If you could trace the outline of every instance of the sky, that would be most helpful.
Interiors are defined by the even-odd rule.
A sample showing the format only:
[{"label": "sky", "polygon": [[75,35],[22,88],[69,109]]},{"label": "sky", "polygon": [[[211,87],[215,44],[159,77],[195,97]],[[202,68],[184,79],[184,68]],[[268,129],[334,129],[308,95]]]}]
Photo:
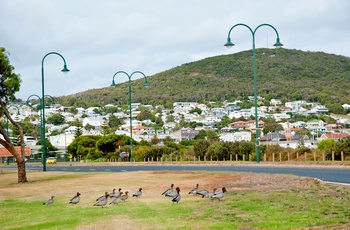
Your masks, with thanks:
[{"label": "sky", "polygon": [[[350,0],[206,0],[127,0],[0,0],[0,46],[8,51],[11,64],[15,68],[14,72],[21,75],[21,89],[15,96],[25,101],[31,94],[42,95],[42,63],[44,59],[44,85],[45,95],[58,96],[69,95],[95,88],[102,88],[110,86],[114,74],[118,71],[124,71],[130,74],[136,70],[150,76],[184,64],[219,55],[226,55],[252,49],[253,37],[249,29],[243,26],[238,26],[233,29],[230,37],[235,46],[229,50],[223,46],[226,42],[229,29],[239,23],[244,23],[253,30],[263,23],[271,24],[278,31],[281,42],[285,48],[306,51],[317,51],[350,57]],[[255,31],[255,48],[273,48],[276,38],[276,33],[272,28],[264,26]],[[51,52],[57,52],[63,56],[70,71],[67,75],[60,71],[63,67],[63,60],[56,54],[44,56]],[[116,83],[127,82],[129,77],[119,73],[115,78]],[[131,80],[144,77],[140,74],[134,74]]]}]

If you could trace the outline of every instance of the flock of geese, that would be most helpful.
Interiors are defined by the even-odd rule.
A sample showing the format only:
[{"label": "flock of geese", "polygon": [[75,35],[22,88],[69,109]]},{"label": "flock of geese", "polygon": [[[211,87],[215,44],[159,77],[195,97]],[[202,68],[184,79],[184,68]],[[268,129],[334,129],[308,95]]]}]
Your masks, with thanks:
[{"label": "flock of geese", "polygon": [[[118,204],[123,201],[126,201],[129,197],[129,191],[122,192],[120,187],[117,192],[114,188],[112,193],[105,192],[105,194],[97,198],[95,204],[92,206],[99,206],[103,208],[108,202],[111,205]],[[191,190],[188,194],[199,195],[203,197],[201,198],[217,199],[220,201],[224,196],[227,188],[223,187],[220,191],[215,188],[212,193],[207,190],[199,190],[199,184],[196,184],[196,187]],[[180,192],[180,188],[176,186],[175,191],[173,188],[175,184],[171,184],[170,188],[166,189],[161,195],[171,198],[173,203],[178,203],[181,199]],[[78,204],[80,200],[80,195],[81,195],[78,191],[76,195],[69,202],[69,204]],[[54,196],[51,196],[51,198],[44,202],[43,205],[50,205],[54,203]],[[142,194],[142,188],[139,188],[139,190],[133,194],[133,197],[140,197]],[[110,203],[108,198],[112,199]]]}]

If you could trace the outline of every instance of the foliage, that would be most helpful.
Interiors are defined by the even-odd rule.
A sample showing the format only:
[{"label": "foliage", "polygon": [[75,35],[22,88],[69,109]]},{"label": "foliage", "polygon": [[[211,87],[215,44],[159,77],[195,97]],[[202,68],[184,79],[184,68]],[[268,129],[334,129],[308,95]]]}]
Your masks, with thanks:
[{"label": "foliage", "polygon": [[198,107],[191,109],[188,113],[192,114],[196,113],[197,114],[201,114],[202,112],[203,111],[199,108]]},{"label": "foliage", "polygon": [[193,146],[194,152],[196,157],[200,157],[202,158],[206,155],[206,151],[207,153],[209,146],[210,148],[210,142],[207,140],[203,139],[199,139],[195,141],[194,140]]},{"label": "foliage", "polygon": [[78,137],[82,136],[83,132],[83,129],[81,124],[78,124],[75,130],[74,135],[74,139],[78,138]]},{"label": "foliage", "polygon": [[110,114],[108,121],[109,121],[108,124],[110,128],[114,128],[119,127],[119,126],[124,124],[124,120],[122,118],[116,117],[116,116],[112,114],[111,116]]},{"label": "foliage", "polygon": [[160,143],[160,140],[159,139],[155,134],[151,140],[152,145],[158,145],[156,144]]},{"label": "foliage", "polygon": [[168,156],[173,153],[175,152],[175,150],[166,146],[153,146],[146,149],[143,156],[146,160],[149,159],[153,158],[155,161],[157,158],[161,158],[163,156]]},{"label": "foliage", "polygon": [[280,131],[284,130],[281,124],[277,123],[274,119],[267,119],[269,120],[265,120],[264,128],[263,129],[263,133],[266,134],[270,132],[272,133],[276,131]]},{"label": "foliage", "polygon": [[341,160],[341,153],[342,151],[345,157],[350,156],[350,137],[346,137],[337,141],[335,147],[335,160]]},{"label": "foliage", "polygon": [[[46,149],[47,157],[51,156],[55,156],[56,155],[56,151],[59,149],[52,145],[52,144],[47,138],[46,140]],[[43,153],[43,147],[42,145],[39,151],[41,153]],[[37,145],[41,145],[41,140],[40,140],[35,144]]]},{"label": "foliage", "polygon": [[65,120],[64,116],[60,113],[56,113],[54,114],[47,119],[47,123],[55,125],[59,125],[63,124]]},{"label": "foliage", "polygon": [[151,111],[150,111],[147,109],[142,109],[140,113],[137,115],[136,119],[141,121],[151,119],[152,117]]},{"label": "foliage", "polygon": [[122,143],[130,143],[130,137],[124,135],[108,134],[110,135],[102,136],[96,143],[96,148],[104,154],[106,154],[111,152],[115,152],[118,146]]},{"label": "foliage", "polygon": [[6,48],[0,47],[0,75],[1,79],[0,84],[0,100],[6,105],[10,102],[16,100],[15,93],[19,91],[21,82],[20,76],[14,73],[14,68],[10,63],[8,56],[8,54],[5,49]]},{"label": "foliage", "polygon": [[100,136],[87,135],[83,136],[80,136],[74,139],[71,144],[68,145],[67,148],[68,153],[74,155],[72,156],[77,157],[81,156],[84,158],[88,156],[91,157],[87,159],[89,159],[93,158],[94,159],[99,157],[98,151],[97,150],[95,146],[96,146],[96,142],[101,138]]}]

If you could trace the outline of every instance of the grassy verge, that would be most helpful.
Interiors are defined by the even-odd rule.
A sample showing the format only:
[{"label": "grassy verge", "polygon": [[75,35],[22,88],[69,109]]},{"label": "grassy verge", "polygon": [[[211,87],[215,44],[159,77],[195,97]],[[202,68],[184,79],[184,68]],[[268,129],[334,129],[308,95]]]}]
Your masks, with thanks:
[{"label": "grassy verge", "polygon": [[[149,174],[141,172],[132,174],[108,173],[72,173],[62,174],[33,172],[31,176],[34,180],[27,185],[15,185],[9,181],[7,186],[3,180],[0,187],[0,191],[3,195],[0,199],[1,214],[0,219],[1,229],[157,229],[316,229],[320,228],[345,229],[350,225],[350,196],[348,187],[315,183],[314,185],[306,188],[291,189],[274,191],[241,191],[231,188],[222,201],[203,199],[197,196],[188,195],[186,189],[182,190],[182,200],[177,204],[173,204],[169,198],[162,197],[160,194],[165,187],[164,182],[171,178],[185,183],[187,179],[191,183],[199,178],[207,178],[214,176],[222,176],[226,173],[217,172],[183,172],[179,175],[165,173]],[[134,191],[142,181],[148,184],[153,183],[140,198],[129,198],[126,202],[113,206],[109,205],[103,208],[93,206],[94,199],[98,194],[102,194],[104,188],[111,188],[111,182],[126,187],[130,187],[136,184]],[[82,201],[76,205],[69,205],[68,202],[76,188],[82,193]],[[57,195],[54,205],[47,206],[41,204],[53,194]],[[133,175],[123,181],[122,177],[126,175]],[[97,191],[95,187],[104,187]],[[3,176],[12,176],[8,173]]]}]

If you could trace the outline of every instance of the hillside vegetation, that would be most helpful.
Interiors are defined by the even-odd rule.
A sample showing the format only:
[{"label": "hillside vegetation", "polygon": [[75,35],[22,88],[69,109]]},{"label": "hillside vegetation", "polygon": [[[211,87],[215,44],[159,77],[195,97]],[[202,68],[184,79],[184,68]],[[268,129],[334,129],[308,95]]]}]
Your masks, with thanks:
[{"label": "hillside vegetation", "polygon": [[[325,105],[332,111],[342,110],[341,105],[345,103],[350,103],[350,58],[348,57],[320,52],[308,52],[279,48],[281,49],[257,49],[257,83],[258,95],[268,100],[275,98],[290,100],[305,100],[309,102],[318,102]],[[150,87],[143,88],[143,79],[132,80],[132,92],[133,102],[139,102],[145,104],[162,104],[170,106],[174,101],[190,101],[195,102],[233,100],[240,99],[253,94],[253,70],[252,51],[250,50],[228,55],[217,56],[186,64],[171,69],[148,77]],[[115,104],[126,104],[128,99],[128,83],[126,82],[113,87],[109,87],[98,89],[93,89],[72,95],[61,97],[59,99],[60,104],[85,107],[96,105]]]}]

